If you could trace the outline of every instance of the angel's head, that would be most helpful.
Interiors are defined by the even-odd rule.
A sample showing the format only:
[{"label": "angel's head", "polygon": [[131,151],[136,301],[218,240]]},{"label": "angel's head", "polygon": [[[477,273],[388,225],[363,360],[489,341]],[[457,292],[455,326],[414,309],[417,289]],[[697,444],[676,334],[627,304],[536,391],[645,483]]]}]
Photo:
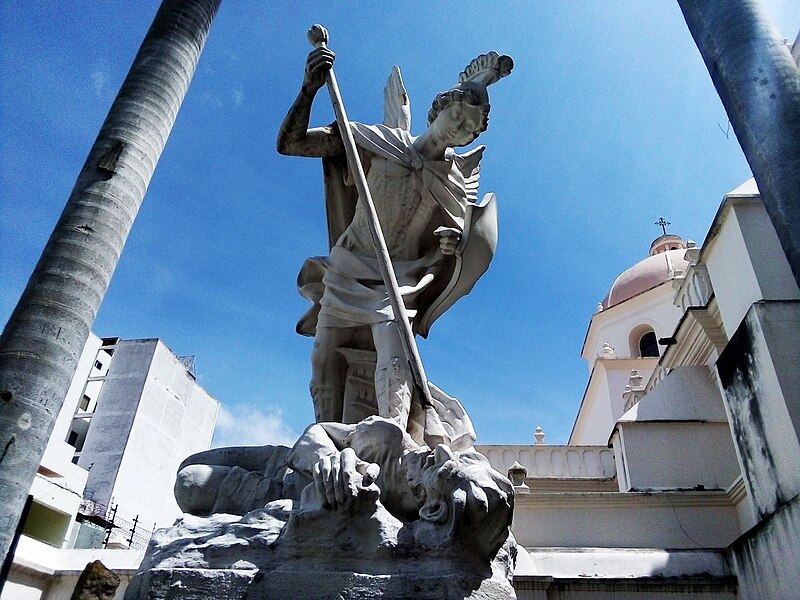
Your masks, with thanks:
[{"label": "angel's head", "polygon": [[437,128],[433,133],[449,146],[464,146],[471,142],[487,129],[489,109],[488,87],[511,72],[514,63],[511,57],[492,51],[474,58],[459,76],[459,83],[456,87],[437,95],[428,114],[428,123],[430,128]]},{"label": "angel's head", "polygon": [[428,120],[429,128],[445,142],[447,146],[466,146],[477,138],[481,133],[487,129],[490,106],[486,92],[468,85],[454,88],[437,95],[428,114]]}]

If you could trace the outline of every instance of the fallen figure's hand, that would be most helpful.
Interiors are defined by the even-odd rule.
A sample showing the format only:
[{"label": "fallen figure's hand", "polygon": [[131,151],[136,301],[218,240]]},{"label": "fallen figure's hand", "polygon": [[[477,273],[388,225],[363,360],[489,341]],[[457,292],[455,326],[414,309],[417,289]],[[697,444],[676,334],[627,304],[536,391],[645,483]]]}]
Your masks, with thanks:
[{"label": "fallen figure's hand", "polygon": [[372,485],[381,470],[376,463],[368,463],[359,459],[352,448],[346,448],[340,452],[323,457],[313,466],[313,476],[315,489],[323,507],[335,509],[356,497],[360,489]]}]

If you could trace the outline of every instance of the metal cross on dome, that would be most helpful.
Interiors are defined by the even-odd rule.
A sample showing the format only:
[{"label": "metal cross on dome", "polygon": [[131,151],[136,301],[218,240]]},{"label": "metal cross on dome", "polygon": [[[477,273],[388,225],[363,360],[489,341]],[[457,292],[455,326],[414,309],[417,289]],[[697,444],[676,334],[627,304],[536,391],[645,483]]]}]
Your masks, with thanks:
[{"label": "metal cross on dome", "polygon": [[666,226],[671,225],[671,222],[666,221],[663,217],[659,217],[659,218],[654,224],[661,227],[664,235],[666,235]]}]

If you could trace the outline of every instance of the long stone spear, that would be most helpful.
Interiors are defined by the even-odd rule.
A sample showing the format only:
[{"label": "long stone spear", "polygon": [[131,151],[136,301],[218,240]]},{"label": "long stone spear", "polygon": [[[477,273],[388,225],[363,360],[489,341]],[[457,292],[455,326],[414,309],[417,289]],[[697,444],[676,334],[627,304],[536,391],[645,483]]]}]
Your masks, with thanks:
[{"label": "long stone spear", "polygon": [[[369,227],[377,258],[404,349],[420,394],[420,401],[425,412],[424,440],[432,448],[441,443],[449,444],[450,440],[435,410],[428,382],[410,323],[407,311],[402,298],[375,206],[368,187],[366,177],[357,150],[334,72],[332,68],[326,74],[326,81],[344,146],[348,163],[353,174],[359,197],[367,210]],[[308,39],[315,48],[328,46],[328,32],[322,25],[314,24],[308,32]]]}]

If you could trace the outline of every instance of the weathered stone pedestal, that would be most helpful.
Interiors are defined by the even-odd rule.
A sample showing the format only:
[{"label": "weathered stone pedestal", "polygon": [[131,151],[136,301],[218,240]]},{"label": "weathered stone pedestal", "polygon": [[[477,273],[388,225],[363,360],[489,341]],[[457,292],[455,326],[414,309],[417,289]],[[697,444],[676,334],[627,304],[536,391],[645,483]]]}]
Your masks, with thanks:
[{"label": "weathered stone pedestal", "polygon": [[282,600],[286,599],[321,600],[365,600],[378,598],[388,600],[490,600],[515,598],[513,590],[508,583],[494,580],[481,580],[465,575],[461,580],[452,573],[419,575],[412,573],[385,575],[323,571],[290,571],[278,570],[267,573],[251,570],[169,569],[153,569],[145,574],[141,582],[147,585],[146,595],[139,597],[151,600],[204,600],[209,598],[231,600]]},{"label": "weathered stone pedestal", "polygon": [[140,571],[127,589],[125,600],[283,600],[364,600],[378,598],[389,600],[511,600],[516,597],[509,581],[515,550],[513,539],[507,541],[491,562],[479,557],[465,545],[451,539],[447,544],[437,544],[416,526],[398,521],[379,503],[377,489],[363,489],[351,503],[336,510],[317,508],[295,510],[291,501],[278,501],[242,517],[220,514],[204,518],[187,515],[172,528],[157,530]]}]

